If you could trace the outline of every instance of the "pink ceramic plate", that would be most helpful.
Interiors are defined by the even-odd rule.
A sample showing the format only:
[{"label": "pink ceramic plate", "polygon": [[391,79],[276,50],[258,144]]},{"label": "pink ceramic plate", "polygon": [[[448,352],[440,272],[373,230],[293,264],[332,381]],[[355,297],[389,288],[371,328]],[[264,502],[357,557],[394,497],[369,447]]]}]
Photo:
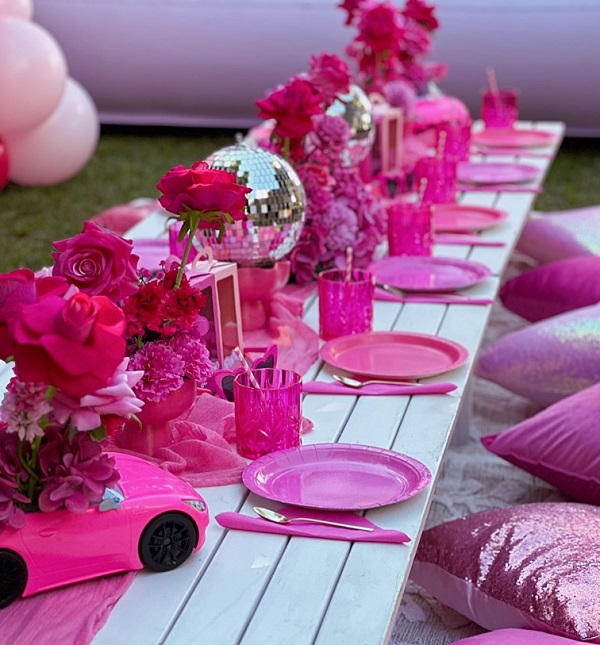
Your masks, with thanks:
[{"label": "pink ceramic plate", "polygon": [[518,129],[487,129],[472,135],[471,144],[478,145],[496,147],[508,147],[521,148],[536,147],[549,145],[553,142],[555,137],[552,133],[538,130]]},{"label": "pink ceramic plate", "polygon": [[468,287],[480,282],[489,276],[491,272],[486,266],[470,261],[452,258],[417,256],[391,256],[374,262],[369,265],[368,270],[376,276],[376,283],[384,283],[407,291],[426,292],[439,292],[452,291]]},{"label": "pink ceramic plate", "polygon": [[333,367],[354,374],[384,379],[397,380],[425,378],[443,373],[462,365],[468,359],[468,351],[458,343],[442,338],[425,334],[402,332],[369,332],[336,338],[325,343],[321,349],[321,358]]},{"label": "pink ceramic plate", "polygon": [[529,181],[537,177],[539,173],[539,169],[531,165],[506,162],[460,162],[457,168],[457,180],[461,182],[477,184],[496,184],[517,183]]},{"label": "pink ceramic plate", "polygon": [[436,232],[477,231],[492,228],[507,218],[508,214],[504,211],[492,208],[480,206],[471,206],[452,203],[450,204],[437,204],[433,206],[433,227]]},{"label": "pink ceramic plate", "polygon": [[408,499],[423,490],[431,481],[431,473],[424,464],[406,455],[381,448],[356,444],[332,444],[309,445],[278,451],[259,458],[245,468],[242,476],[244,484],[253,492],[269,499],[299,506],[329,510],[356,510],[374,508]]},{"label": "pink ceramic plate", "polygon": [[160,263],[166,260],[170,253],[169,244],[167,240],[151,239],[138,239],[133,241],[133,252],[140,257],[138,264],[138,268],[145,268],[151,271],[157,271],[161,268]]}]

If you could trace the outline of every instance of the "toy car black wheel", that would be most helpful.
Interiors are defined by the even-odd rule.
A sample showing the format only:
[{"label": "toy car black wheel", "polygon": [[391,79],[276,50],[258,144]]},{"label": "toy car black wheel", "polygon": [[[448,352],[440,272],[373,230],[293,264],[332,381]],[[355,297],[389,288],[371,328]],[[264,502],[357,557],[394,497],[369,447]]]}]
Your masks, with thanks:
[{"label": "toy car black wheel", "polygon": [[158,572],[168,571],[174,569],[184,562],[191,554],[197,542],[197,528],[193,520],[181,513],[167,513],[152,520],[145,529],[140,539],[139,550],[140,558],[145,567]]},{"label": "toy car black wheel", "polygon": [[4,608],[21,596],[26,587],[28,575],[26,566],[22,558],[14,552],[0,549],[0,608]]}]

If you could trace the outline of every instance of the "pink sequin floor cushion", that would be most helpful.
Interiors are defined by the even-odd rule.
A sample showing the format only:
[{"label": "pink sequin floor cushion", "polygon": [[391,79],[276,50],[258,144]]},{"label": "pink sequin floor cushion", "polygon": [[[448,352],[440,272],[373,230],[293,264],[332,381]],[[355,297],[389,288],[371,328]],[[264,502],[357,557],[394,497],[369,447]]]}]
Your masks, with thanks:
[{"label": "pink sequin floor cushion", "polygon": [[[559,636],[600,643],[600,508],[588,504],[564,503],[538,503],[485,511],[426,530],[421,539],[411,573],[411,578],[433,596],[486,629],[522,628],[547,632]],[[523,640],[523,644],[539,642],[532,640]]]},{"label": "pink sequin floor cushion", "polygon": [[600,505],[600,434],[599,430],[600,408],[600,383],[562,400],[503,432],[482,437],[481,441],[488,450],[513,464],[553,485],[573,500]]},{"label": "pink sequin floor cushion", "polygon": [[474,370],[478,376],[495,383],[514,393],[532,400],[544,407],[584,389],[600,381],[600,305],[594,305],[549,318],[505,335],[483,348]]},{"label": "pink sequin floor cushion", "polygon": [[577,209],[545,213],[531,217],[527,220],[517,245],[518,250],[541,263],[549,262],[568,257],[587,255],[600,256],[600,206],[593,206]]},{"label": "pink sequin floor cushion", "polygon": [[509,628],[494,631],[455,641],[453,645],[570,645],[581,641],[578,641],[542,632],[531,630]]}]

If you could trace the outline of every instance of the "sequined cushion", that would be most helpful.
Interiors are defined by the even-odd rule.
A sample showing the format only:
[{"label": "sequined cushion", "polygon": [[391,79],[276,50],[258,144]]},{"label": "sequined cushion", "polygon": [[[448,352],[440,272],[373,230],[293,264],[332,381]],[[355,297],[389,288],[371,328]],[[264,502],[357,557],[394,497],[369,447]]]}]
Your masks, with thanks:
[{"label": "sequined cushion", "polygon": [[515,277],[504,283],[500,290],[499,295],[504,307],[528,321],[535,322],[563,313],[600,302],[600,257],[586,256],[569,258],[544,264]]},{"label": "sequined cushion", "polygon": [[576,641],[551,634],[532,630],[518,629],[509,628],[488,632],[457,641],[454,641],[453,645],[571,645]]},{"label": "sequined cushion", "polygon": [[600,643],[600,507],[574,503],[537,503],[485,511],[426,530],[421,539],[410,577],[437,599],[458,611],[486,629],[525,628],[552,633],[560,636]]},{"label": "sequined cushion", "polygon": [[600,417],[600,383],[558,402],[534,416],[501,433],[482,437],[482,443],[491,452],[551,484],[573,500],[600,505],[600,433],[597,428]]},{"label": "sequined cushion", "polygon": [[527,220],[517,245],[517,249],[536,260],[543,263],[574,256],[589,255],[600,256],[600,206],[593,206],[584,208],[546,213],[532,217]]},{"label": "sequined cushion", "polygon": [[545,406],[584,389],[600,381],[600,305],[594,305],[549,318],[505,335],[483,348],[475,367],[476,374],[509,390]]}]

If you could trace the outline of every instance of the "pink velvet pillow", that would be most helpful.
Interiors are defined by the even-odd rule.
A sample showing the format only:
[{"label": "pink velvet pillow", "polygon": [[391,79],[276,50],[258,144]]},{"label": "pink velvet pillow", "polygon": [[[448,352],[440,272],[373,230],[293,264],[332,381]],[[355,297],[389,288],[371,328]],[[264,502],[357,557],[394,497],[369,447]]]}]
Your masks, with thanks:
[{"label": "pink velvet pillow", "polygon": [[549,262],[568,257],[586,255],[600,256],[600,205],[591,207],[546,213],[531,217],[527,220],[517,245],[517,249],[541,263]]},{"label": "pink velvet pillow", "polygon": [[501,433],[484,436],[481,441],[488,450],[515,465],[553,485],[569,497],[577,501],[600,505],[600,434],[598,427],[600,416],[600,383],[558,402],[534,416]]},{"label": "pink velvet pillow", "polygon": [[453,645],[570,645],[580,641],[576,641],[547,633],[530,630],[518,629],[502,629],[473,636],[459,641],[455,641]]},{"label": "pink velvet pillow", "polygon": [[590,505],[571,503],[536,503],[481,512],[428,529],[423,533],[410,577],[433,596],[486,629],[522,628],[542,631],[565,637],[600,643],[600,508]]},{"label": "pink velvet pillow", "polygon": [[505,335],[483,348],[475,367],[476,374],[513,392],[545,406],[584,389],[600,381],[600,305],[594,305],[549,318]]},{"label": "pink velvet pillow", "polygon": [[563,313],[600,302],[600,257],[590,256],[582,256],[564,259],[539,266],[507,281],[500,289],[499,295],[504,307],[532,323]]}]

